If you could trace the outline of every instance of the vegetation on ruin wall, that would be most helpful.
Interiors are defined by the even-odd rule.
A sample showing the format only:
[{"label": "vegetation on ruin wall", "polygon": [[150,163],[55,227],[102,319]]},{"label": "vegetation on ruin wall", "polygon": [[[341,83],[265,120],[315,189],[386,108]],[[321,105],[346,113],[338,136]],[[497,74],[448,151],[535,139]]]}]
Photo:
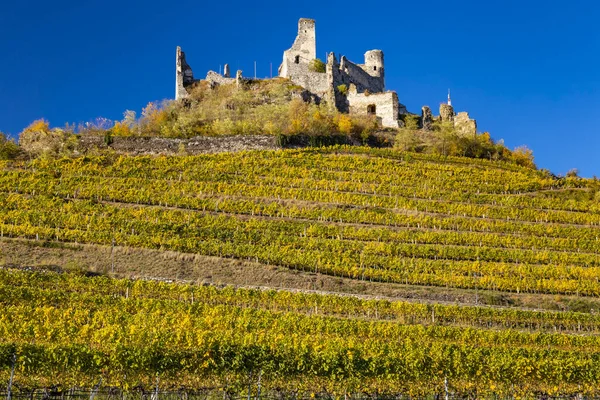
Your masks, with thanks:
[{"label": "vegetation on ruin wall", "polygon": [[404,126],[397,133],[394,143],[395,147],[404,151],[437,154],[448,156],[459,156],[473,158],[483,158],[493,160],[500,160],[512,162],[530,168],[536,168],[532,151],[525,146],[519,147],[512,151],[506,147],[502,141],[495,142],[488,132],[480,133],[473,136],[461,134],[456,130],[452,122],[433,121],[430,130],[420,129],[420,118],[416,115],[403,115]]},{"label": "vegetation on ruin wall", "polygon": [[326,65],[321,59],[317,58],[312,60],[311,60],[308,67],[310,71],[320,73],[325,73],[326,71]]},{"label": "vegetation on ruin wall", "polygon": [[[399,394],[418,396],[446,392],[476,399],[494,394],[504,396],[597,394],[600,381],[600,342],[594,334],[600,325],[598,316],[575,313],[556,313],[366,300],[324,295],[211,287],[144,281],[123,280],[46,272],[30,272],[14,270],[0,270],[1,305],[5,310],[0,317],[0,385],[7,385],[14,364],[14,384],[20,388],[58,386],[67,389],[74,386],[92,387],[99,383],[124,389],[164,387],[193,388],[221,386],[236,396],[256,386],[259,375],[263,390],[275,390],[308,397],[317,393],[328,393],[331,398],[341,398],[350,393],[381,396]],[[555,332],[568,329],[578,330],[579,335]],[[530,332],[526,329],[541,327],[548,332]]]}]

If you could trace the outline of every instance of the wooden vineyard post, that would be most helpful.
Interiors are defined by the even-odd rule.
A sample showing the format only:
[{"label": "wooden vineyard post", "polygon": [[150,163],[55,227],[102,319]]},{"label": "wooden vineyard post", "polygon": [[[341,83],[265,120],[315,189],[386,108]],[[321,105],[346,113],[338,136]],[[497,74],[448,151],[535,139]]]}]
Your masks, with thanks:
[{"label": "wooden vineyard post", "polygon": [[11,400],[11,395],[12,387],[14,376],[17,356],[15,351],[14,355],[13,353],[11,372],[7,390],[7,400]]},{"label": "wooden vineyard post", "polygon": [[102,378],[101,377],[97,385],[94,386],[94,387],[90,393],[90,400],[94,400],[94,399],[98,392],[102,382]]},{"label": "wooden vineyard post", "polygon": [[260,400],[261,388],[261,384],[262,368],[259,373],[258,379],[257,392],[257,400]]},{"label": "wooden vineyard post", "polygon": [[111,254],[111,268],[113,275],[114,273],[114,269],[115,265],[114,260],[114,254],[115,240],[113,237],[112,241]]},{"label": "wooden vineyard post", "polygon": [[445,400],[449,400],[448,382],[447,377],[446,376],[444,379],[445,396]]}]

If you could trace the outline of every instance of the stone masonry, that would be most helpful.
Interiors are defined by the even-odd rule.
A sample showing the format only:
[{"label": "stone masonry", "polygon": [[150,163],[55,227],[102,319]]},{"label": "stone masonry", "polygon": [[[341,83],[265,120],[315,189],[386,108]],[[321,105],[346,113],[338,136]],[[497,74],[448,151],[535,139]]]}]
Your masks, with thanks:
[{"label": "stone masonry", "polygon": [[470,118],[468,112],[459,112],[454,118],[454,126],[456,130],[459,135],[468,136],[475,136],[477,132],[477,125],[476,121]]},{"label": "stone masonry", "polygon": [[318,95],[323,95],[327,90],[327,83],[326,74],[310,70],[310,63],[316,59],[316,46],[315,21],[311,19],[301,18],[298,23],[298,34],[291,48],[285,51],[283,55],[283,60],[278,71],[280,77],[288,78],[296,84]]},{"label": "stone masonry", "polygon": [[218,85],[226,84],[230,84],[235,82],[237,80],[234,78],[227,77],[225,76],[220,74],[213,71],[209,71],[206,76],[205,80],[214,85],[215,84],[220,84]]},{"label": "stone masonry", "polygon": [[443,104],[440,104],[439,112],[440,120],[443,122],[449,122],[454,120],[454,108],[449,104],[441,103]]},{"label": "stone masonry", "polygon": [[358,93],[355,86],[353,84],[347,94],[349,108],[349,112],[353,114],[359,114],[376,115],[381,121],[383,127],[400,127],[398,118],[399,112],[399,102],[396,92],[392,91],[371,94],[367,92]]},{"label": "stone masonry", "polygon": [[176,50],[176,99],[180,99],[188,97],[188,93],[186,87],[190,86],[194,81],[193,73],[191,67],[186,63],[185,53],[180,49],[182,48],[178,46]]},{"label": "stone masonry", "polygon": [[421,124],[421,128],[424,130],[431,130],[433,125],[433,117],[431,109],[427,106],[423,106],[422,109]]},{"label": "stone masonry", "polygon": [[454,111],[454,108],[449,104],[442,103],[439,110],[440,114],[438,119],[443,122],[452,122],[453,125],[457,134],[463,136],[476,136],[477,132],[477,125],[476,120],[470,118],[468,112],[459,112],[457,115]]}]

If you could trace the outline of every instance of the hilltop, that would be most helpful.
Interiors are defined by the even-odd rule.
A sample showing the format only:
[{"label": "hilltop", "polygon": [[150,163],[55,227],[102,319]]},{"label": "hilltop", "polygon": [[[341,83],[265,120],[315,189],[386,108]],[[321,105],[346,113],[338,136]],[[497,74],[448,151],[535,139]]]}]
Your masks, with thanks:
[{"label": "hilltop", "polygon": [[298,23],[298,32],[291,48],[284,51],[282,63],[275,78],[261,79],[244,77],[240,70],[232,78],[229,65],[225,64],[223,72],[208,71],[204,79],[197,79],[179,46],[176,51],[175,80],[175,100],[148,103],[139,116],[132,110],[125,111],[123,120],[117,121],[101,118],[76,126],[67,124],[64,128],[54,128],[44,119],[34,121],[19,134],[19,150],[0,133],[0,159],[46,156],[97,155],[107,150],[128,154],[195,154],[211,152],[340,145],[367,145],[373,147],[394,147],[405,151],[506,161],[535,169],[533,154],[526,146],[510,151],[502,141],[495,141],[488,132],[479,133],[476,121],[466,112],[455,112],[449,91],[447,101],[439,104],[439,115],[434,116],[429,106],[423,106],[419,115],[410,112],[401,104],[397,93],[386,89],[384,52],[376,49],[367,51],[363,64],[354,63],[342,55],[339,60],[333,52],[328,53],[326,63],[317,58],[316,21],[302,17]]},{"label": "hilltop", "polygon": [[212,86],[206,81],[196,83],[185,100],[147,104],[139,118],[129,110],[122,121],[112,121],[101,118],[92,123],[53,129],[46,120],[36,120],[20,133],[18,145],[0,134],[0,159],[97,155],[105,153],[187,155],[228,151],[257,150],[339,145],[369,146],[379,148],[390,148],[433,155],[458,156],[506,161],[535,169],[532,152],[526,148],[508,149],[501,141],[495,142],[488,133],[465,135],[451,123],[438,117],[427,119],[424,127],[422,117],[410,114],[402,115],[402,128],[383,128],[377,116],[346,113],[333,109],[326,103],[317,104],[308,100],[306,90],[287,79],[278,78],[270,80],[246,81],[242,87],[231,84]]}]

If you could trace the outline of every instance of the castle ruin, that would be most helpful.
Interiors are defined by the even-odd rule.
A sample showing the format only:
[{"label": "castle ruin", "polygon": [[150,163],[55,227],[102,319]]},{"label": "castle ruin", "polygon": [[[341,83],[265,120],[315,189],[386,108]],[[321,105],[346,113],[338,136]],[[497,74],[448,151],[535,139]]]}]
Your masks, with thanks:
[{"label": "castle ruin", "polygon": [[[355,64],[342,55],[338,61],[334,53],[328,53],[326,63],[325,72],[317,70],[314,66],[316,58],[316,25],[313,19],[301,18],[298,23],[298,32],[291,48],[284,51],[282,62],[278,70],[279,77],[286,78],[310,93],[309,98],[316,102],[324,101],[341,112],[375,115],[383,127],[397,128],[402,126],[402,115],[409,114],[405,106],[399,102],[398,94],[394,91],[385,91],[385,77],[384,54],[382,50],[370,50],[365,53],[364,64]],[[184,54],[178,46],[177,51],[176,86],[176,99],[186,98],[188,94],[187,89],[195,82],[191,68],[186,62]],[[454,110],[450,103],[440,105],[440,120],[453,122],[461,134],[476,135],[476,122],[470,118],[466,112],[459,113],[455,118]],[[224,74],[209,71],[204,79],[212,85],[230,84],[235,83],[240,84],[242,80],[242,71],[237,71],[235,78],[230,77],[229,65],[225,64]],[[427,106],[428,114],[424,114],[422,127],[430,127],[431,111]]]}]

